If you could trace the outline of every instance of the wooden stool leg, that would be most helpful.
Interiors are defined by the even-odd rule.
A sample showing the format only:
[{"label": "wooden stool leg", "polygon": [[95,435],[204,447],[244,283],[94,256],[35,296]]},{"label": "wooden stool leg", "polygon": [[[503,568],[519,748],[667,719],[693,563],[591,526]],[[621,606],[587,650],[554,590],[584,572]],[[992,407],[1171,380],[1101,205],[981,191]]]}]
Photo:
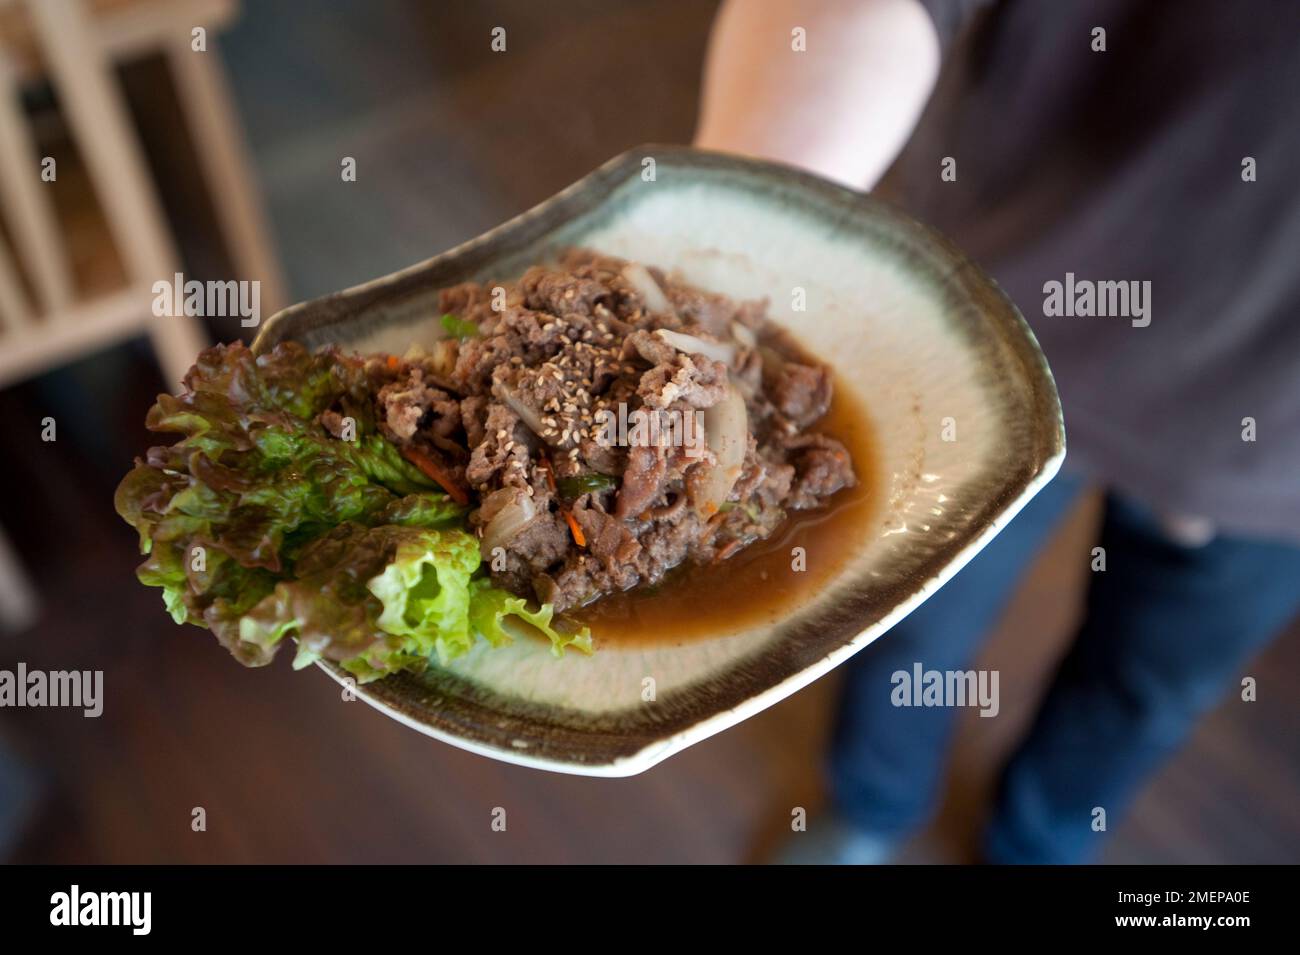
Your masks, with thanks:
[{"label": "wooden stool leg", "polygon": [[167,54],[181,102],[207,184],[238,278],[260,280],[262,317],[267,317],[287,304],[284,283],[260,201],[259,191],[216,46],[210,44],[206,52],[193,51],[188,34],[169,44]]},{"label": "wooden stool leg", "polygon": [[[159,280],[171,282],[178,260],[163,212],[154,190],[121,93],[104,52],[94,39],[83,4],[77,0],[41,0],[27,4],[56,88],[117,245],[133,280],[148,286]],[[150,317],[147,326],[170,388],[175,388],[207,338],[197,320],[188,316]],[[143,299],[140,306],[147,311],[151,302]]]},{"label": "wooden stool leg", "polygon": [[31,310],[19,276],[13,265],[6,248],[0,243],[0,342],[5,334],[27,326],[31,320]]},{"label": "wooden stool leg", "polygon": [[41,181],[40,161],[21,102],[21,92],[10,65],[4,62],[4,53],[0,50],[0,205],[14,240],[16,256],[21,258],[32,280],[41,309],[47,314],[65,309],[74,298],[72,272],[62,243],[49,191],[57,185]]}]

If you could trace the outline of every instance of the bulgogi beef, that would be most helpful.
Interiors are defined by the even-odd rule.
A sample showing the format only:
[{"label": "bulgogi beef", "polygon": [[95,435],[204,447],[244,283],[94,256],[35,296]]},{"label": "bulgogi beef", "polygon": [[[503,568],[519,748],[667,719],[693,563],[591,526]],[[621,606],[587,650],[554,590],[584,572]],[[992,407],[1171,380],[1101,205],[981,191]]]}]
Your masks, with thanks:
[{"label": "bulgogi beef", "polygon": [[764,302],[739,302],[674,281],[656,269],[574,249],[555,265],[531,267],[517,282],[495,286],[463,284],[440,293],[447,328],[460,335],[440,341],[431,353],[417,352],[372,368],[385,381],[378,394],[381,429],[406,455],[458,499],[473,504],[470,520],[495,583],[561,611],[588,603],[605,594],[655,582],[680,563],[712,564],[773,533],[790,509],[815,508],[855,480],[851,458],[842,443],[809,429],[831,406],[830,369],[809,361],[766,319]]}]

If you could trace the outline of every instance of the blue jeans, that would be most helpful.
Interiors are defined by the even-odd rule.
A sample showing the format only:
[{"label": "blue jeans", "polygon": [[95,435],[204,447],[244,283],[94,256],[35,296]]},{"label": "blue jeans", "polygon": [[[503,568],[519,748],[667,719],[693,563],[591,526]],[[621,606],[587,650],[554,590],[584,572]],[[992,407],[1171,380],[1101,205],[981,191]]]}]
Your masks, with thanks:
[{"label": "blue jeans", "polygon": [[[1153,515],[1128,500],[1107,495],[1100,544],[1105,550],[1106,570],[1091,574],[1083,621],[1026,737],[1003,772],[983,850],[990,862],[1059,863],[1086,861],[1099,846],[1100,836],[1093,829],[1094,807],[1105,808],[1107,828],[1113,828],[1148,774],[1180,745],[1197,721],[1233,687],[1244,663],[1287,623],[1300,606],[1300,547],[1219,536],[1203,547],[1185,547],[1167,539]],[[831,803],[848,821],[882,837],[901,837],[925,821],[936,802],[944,755],[955,725],[955,707],[894,707],[891,676],[921,663],[925,670],[967,670],[1025,568],[1077,498],[1082,487],[1071,479],[1058,478],[1042,491],[970,564],[905,620],[849,661],[828,760]]]}]

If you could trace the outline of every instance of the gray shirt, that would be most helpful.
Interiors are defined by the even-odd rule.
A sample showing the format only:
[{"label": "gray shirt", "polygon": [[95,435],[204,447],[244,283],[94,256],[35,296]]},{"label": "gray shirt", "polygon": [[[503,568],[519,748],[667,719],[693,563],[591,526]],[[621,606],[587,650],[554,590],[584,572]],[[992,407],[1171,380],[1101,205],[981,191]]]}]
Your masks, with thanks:
[{"label": "gray shirt", "polygon": [[1024,312],[1048,357],[1066,409],[1067,467],[1162,510],[1208,517],[1224,532],[1300,541],[1300,87],[1300,3],[1289,0],[1225,3],[1221,0],[1044,2],[1021,0],[925,0],[946,51],[943,74],[925,115],[885,185],[913,214],[947,234],[992,274]]}]

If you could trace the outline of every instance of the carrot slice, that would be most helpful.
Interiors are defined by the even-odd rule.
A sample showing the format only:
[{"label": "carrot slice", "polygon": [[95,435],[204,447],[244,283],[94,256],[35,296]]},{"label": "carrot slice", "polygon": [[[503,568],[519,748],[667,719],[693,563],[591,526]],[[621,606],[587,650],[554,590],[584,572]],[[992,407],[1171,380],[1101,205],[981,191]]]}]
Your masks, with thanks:
[{"label": "carrot slice", "polygon": [[570,511],[566,510],[562,510],[561,512],[569,527],[576,544],[580,547],[586,548],[587,543],[584,534],[580,526]]},{"label": "carrot slice", "polygon": [[401,362],[397,356],[393,355],[389,355],[386,362],[389,369],[395,371],[399,370]]},{"label": "carrot slice", "polygon": [[[579,524],[567,508],[560,507],[559,512],[567,523],[576,544],[580,547],[586,548],[587,544],[585,536]],[[557,494],[557,485],[551,463],[543,453],[539,458],[539,465],[544,472],[549,490],[553,495]]]},{"label": "carrot slice", "polygon": [[544,471],[549,491],[554,495],[557,494],[557,485],[549,459],[544,455],[539,455],[539,463]]},{"label": "carrot slice", "polygon": [[457,504],[465,505],[469,503],[468,493],[442,464],[415,446],[407,445],[402,448],[402,455],[423,473],[442,487]]}]

